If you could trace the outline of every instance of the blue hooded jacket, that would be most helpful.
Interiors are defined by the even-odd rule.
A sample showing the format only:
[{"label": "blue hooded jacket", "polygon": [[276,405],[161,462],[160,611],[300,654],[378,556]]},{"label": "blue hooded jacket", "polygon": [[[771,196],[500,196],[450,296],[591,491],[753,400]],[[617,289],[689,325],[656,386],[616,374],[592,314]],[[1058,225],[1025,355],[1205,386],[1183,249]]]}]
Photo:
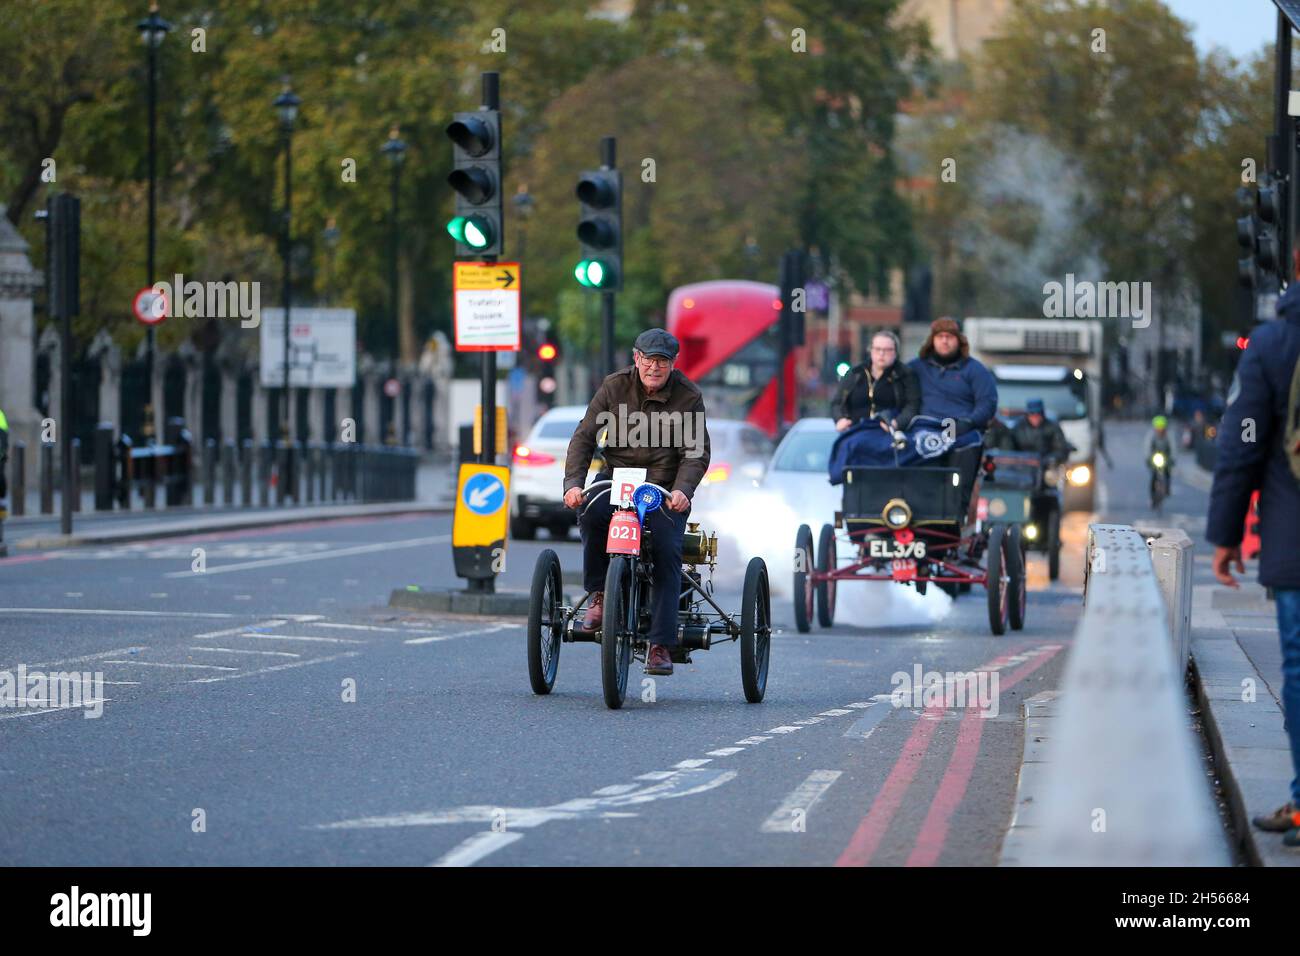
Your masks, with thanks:
[{"label": "blue hooded jacket", "polygon": [[959,434],[972,428],[984,430],[997,411],[997,390],[995,376],[979,361],[964,354],[959,359],[946,365],[938,362],[933,356],[919,357],[908,363],[919,379],[921,388],[921,414],[942,420],[949,418],[957,420]]},{"label": "blue hooded jacket", "polygon": [[[1282,589],[1300,588],[1300,483],[1291,472],[1282,441],[1292,376],[1300,356],[1300,282],[1293,282],[1278,302],[1278,319],[1256,328],[1239,362],[1218,431],[1217,458],[1207,517],[1206,538],[1213,545],[1233,547],[1241,543],[1251,493],[1259,488],[1261,550],[1258,579],[1263,586]],[[1246,423],[1253,419],[1253,436]]]}]

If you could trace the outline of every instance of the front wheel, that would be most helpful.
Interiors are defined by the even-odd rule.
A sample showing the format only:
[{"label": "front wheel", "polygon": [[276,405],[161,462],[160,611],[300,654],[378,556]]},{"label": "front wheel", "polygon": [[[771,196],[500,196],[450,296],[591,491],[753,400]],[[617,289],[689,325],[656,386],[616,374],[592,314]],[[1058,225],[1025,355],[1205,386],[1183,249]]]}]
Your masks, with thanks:
[{"label": "front wheel", "polygon": [[1006,527],[1001,524],[995,524],[989,529],[986,559],[986,586],[989,622],[993,635],[1001,635],[1005,633],[1009,621],[1008,582],[1006,576]]},{"label": "front wheel", "polygon": [[629,558],[615,554],[610,560],[605,583],[603,620],[601,638],[602,688],[606,706],[612,709],[620,709],[625,700],[628,674],[633,652],[633,642],[636,622],[632,605],[633,575]]},{"label": "front wheel", "polygon": [[[836,581],[830,576],[817,582],[815,589],[818,623],[823,627],[830,628],[833,624],[836,599]],[[837,568],[837,556],[835,530],[831,524],[824,524],[820,532],[817,553],[817,571],[827,576]]]},{"label": "front wheel", "polygon": [[813,586],[811,574],[813,567],[813,542],[811,528],[805,524],[799,527],[796,537],[794,560],[793,591],[792,598],[797,632],[804,633],[810,632],[813,610]]},{"label": "front wheel", "polygon": [[527,631],[527,645],[529,678],[534,693],[544,695],[550,692],[555,682],[563,628],[561,573],[558,557],[554,551],[547,549],[540,554],[536,563],[531,587]]},{"label": "front wheel", "polygon": [[1006,574],[1008,578],[1008,609],[1009,623],[1012,630],[1021,630],[1024,626],[1026,616],[1027,592],[1025,553],[1022,540],[1022,528],[1018,525],[1012,525],[1007,531],[1004,553]]},{"label": "front wheel", "polygon": [[740,644],[742,683],[746,700],[751,703],[761,702],[764,696],[769,667],[771,626],[770,595],[766,565],[761,557],[753,557],[748,565],[744,580],[740,628]]}]

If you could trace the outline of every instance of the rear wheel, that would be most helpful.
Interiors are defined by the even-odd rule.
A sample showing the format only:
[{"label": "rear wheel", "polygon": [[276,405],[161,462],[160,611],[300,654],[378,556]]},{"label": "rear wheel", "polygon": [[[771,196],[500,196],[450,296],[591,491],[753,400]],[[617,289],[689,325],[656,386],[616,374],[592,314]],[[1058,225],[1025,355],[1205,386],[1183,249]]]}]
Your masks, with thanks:
[{"label": "rear wheel", "polygon": [[561,572],[559,560],[554,550],[546,549],[540,554],[536,563],[531,588],[527,632],[528,665],[531,687],[536,694],[543,695],[550,692],[555,682],[563,630]]},{"label": "rear wheel", "polygon": [[1001,524],[994,524],[989,531],[986,558],[986,585],[989,622],[993,635],[1003,635],[1007,628],[1009,615],[1008,592],[1005,563],[1006,541],[1006,527]]},{"label": "rear wheel", "polygon": [[748,565],[744,581],[740,627],[740,644],[742,683],[746,699],[750,703],[760,703],[764,697],[769,665],[771,624],[770,595],[766,565],[761,557],[753,557]]},{"label": "rear wheel", "polygon": [[601,643],[602,687],[605,703],[611,709],[620,709],[625,701],[628,673],[633,653],[635,621],[632,615],[633,572],[628,557],[612,555],[606,577]]},{"label": "rear wheel", "polygon": [[1048,518],[1046,540],[1046,545],[1048,560],[1049,580],[1055,581],[1059,578],[1060,566],[1060,531],[1061,513],[1059,508],[1054,508]]},{"label": "rear wheel", "polygon": [[792,597],[796,627],[799,633],[806,633],[810,631],[813,611],[813,587],[811,573],[813,566],[813,547],[812,532],[807,524],[799,526],[796,537],[794,560],[793,591]]},{"label": "rear wheel", "polygon": [[1022,529],[1018,524],[1008,527],[1004,549],[1005,569],[1008,579],[1008,613],[1009,623],[1012,630],[1021,630],[1025,623],[1027,600],[1027,589],[1025,555],[1022,539]]},{"label": "rear wheel", "polygon": [[[833,578],[817,581],[815,588],[818,622],[823,627],[830,628],[833,624],[836,596],[836,582]],[[823,574],[828,574],[837,568],[836,537],[834,527],[829,524],[824,524],[820,532],[817,553],[817,570]]]}]

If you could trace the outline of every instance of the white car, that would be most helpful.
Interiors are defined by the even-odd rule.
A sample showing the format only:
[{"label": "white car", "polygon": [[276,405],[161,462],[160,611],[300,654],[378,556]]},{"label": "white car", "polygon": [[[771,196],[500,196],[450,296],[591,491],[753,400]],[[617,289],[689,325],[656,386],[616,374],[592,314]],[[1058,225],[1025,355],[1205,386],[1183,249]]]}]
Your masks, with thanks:
[{"label": "white car", "polygon": [[586,406],[573,405],[554,407],[539,418],[523,441],[512,450],[510,532],[512,538],[524,540],[534,539],[538,526],[547,527],[555,538],[567,538],[570,530],[576,526],[576,512],[563,505],[564,465],[569,442],[586,411]]}]

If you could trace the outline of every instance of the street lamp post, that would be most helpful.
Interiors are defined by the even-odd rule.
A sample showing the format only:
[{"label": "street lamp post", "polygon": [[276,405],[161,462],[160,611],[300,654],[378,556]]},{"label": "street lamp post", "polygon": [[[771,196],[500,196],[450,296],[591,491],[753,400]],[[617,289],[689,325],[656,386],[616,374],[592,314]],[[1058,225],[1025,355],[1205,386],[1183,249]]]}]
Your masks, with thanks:
[{"label": "street lamp post", "polygon": [[399,356],[402,346],[398,288],[399,275],[398,262],[400,243],[400,220],[399,203],[400,175],[407,147],[398,135],[398,127],[395,123],[390,129],[388,138],[380,151],[388,158],[392,170],[391,183],[390,240],[390,303],[394,330],[397,334]]},{"label": "street lamp post", "polygon": [[[292,90],[286,75],[283,89],[273,102],[279,117],[284,146],[285,202],[282,223],[281,247],[282,263],[282,284],[284,304],[283,354],[283,379],[281,421],[283,439],[288,443],[290,435],[290,335],[291,313],[291,261],[292,166],[291,159],[292,134],[301,100]],[[286,476],[279,476],[283,481]]]},{"label": "street lamp post", "polygon": [[[156,118],[157,84],[157,49],[173,26],[159,15],[157,2],[150,5],[149,15],[136,24],[146,48],[148,65],[148,156],[147,287],[153,287],[155,272],[156,228]],[[155,433],[153,421],[154,410],[152,405],[155,356],[155,328],[151,325],[147,328],[146,365],[146,399],[143,431],[147,441],[151,443]]]}]

